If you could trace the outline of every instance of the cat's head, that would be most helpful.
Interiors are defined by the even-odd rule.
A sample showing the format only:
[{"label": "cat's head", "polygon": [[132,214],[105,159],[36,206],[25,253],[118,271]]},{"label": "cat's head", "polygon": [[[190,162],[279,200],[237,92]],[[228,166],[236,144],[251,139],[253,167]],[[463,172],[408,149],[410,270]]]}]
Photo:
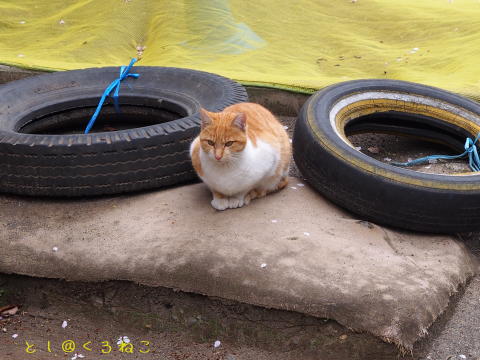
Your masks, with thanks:
[{"label": "cat's head", "polygon": [[211,159],[221,163],[226,163],[237,158],[244,149],[247,143],[247,126],[245,113],[225,112],[214,113],[201,109],[200,112],[202,123],[200,135],[200,140],[202,149]]}]

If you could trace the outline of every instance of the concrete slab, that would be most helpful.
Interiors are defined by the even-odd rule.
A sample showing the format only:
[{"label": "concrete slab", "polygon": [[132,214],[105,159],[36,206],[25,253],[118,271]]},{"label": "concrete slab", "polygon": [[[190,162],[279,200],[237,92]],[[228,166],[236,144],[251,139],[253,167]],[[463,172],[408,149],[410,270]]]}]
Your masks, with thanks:
[{"label": "concrete slab", "polygon": [[416,340],[426,334],[428,327],[447,306],[451,295],[475,273],[476,263],[463,244],[448,236],[419,235],[395,231],[360,221],[326,201],[307,186],[296,185],[301,181],[291,177],[290,188],[254,202],[248,207],[218,213],[209,205],[210,195],[202,183],[162,191],[79,201],[45,200],[5,196],[0,197],[0,250],[0,272],[73,280],[99,281],[115,279],[132,281],[151,286],[162,286],[274,308],[292,310],[320,317],[333,319],[351,329],[368,332],[410,350]]}]

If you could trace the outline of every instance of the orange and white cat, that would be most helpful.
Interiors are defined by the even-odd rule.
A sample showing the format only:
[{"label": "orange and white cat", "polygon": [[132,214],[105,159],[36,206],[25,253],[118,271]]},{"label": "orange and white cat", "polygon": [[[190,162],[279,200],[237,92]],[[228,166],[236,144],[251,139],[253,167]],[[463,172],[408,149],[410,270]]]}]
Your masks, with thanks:
[{"label": "orange and white cat", "polygon": [[212,206],[218,210],[241,207],[249,204],[251,200],[262,197],[269,193],[284,188],[288,182],[287,178],[291,156],[291,146],[289,138],[285,130],[273,114],[260,105],[252,103],[240,103],[229,106],[219,113],[214,113],[201,109],[200,113],[202,122],[200,135],[191,143],[190,152],[193,165],[198,175],[210,189],[213,195]]}]

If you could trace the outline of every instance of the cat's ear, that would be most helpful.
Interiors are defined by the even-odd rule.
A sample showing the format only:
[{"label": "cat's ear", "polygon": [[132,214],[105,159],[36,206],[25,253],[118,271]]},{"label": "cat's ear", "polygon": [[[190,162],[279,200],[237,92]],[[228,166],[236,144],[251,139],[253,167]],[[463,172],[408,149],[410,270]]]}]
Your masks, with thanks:
[{"label": "cat's ear", "polygon": [[245,131],[246,127],[246,114],[244,113],[238,113],[234,119],[232,123],[232,125],[237,127],[243,131]]},{"label": "cat's ear", "polygon": [[205,109],[201,108],[200,111],[201,123],[201,127],[202,129],[206,127],[211,124],[213,122],[209,114]]}]

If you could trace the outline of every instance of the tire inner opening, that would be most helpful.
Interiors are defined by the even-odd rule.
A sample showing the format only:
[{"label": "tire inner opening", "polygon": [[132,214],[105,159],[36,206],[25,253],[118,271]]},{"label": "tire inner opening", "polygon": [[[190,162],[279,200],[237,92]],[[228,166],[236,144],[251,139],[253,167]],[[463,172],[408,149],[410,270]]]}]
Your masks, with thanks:
[{"label": "tire inner opening", "polygon": [[[468,131],[455,125],[449,124],[434,118],[417,114],[413,114],[394,111],[374,113],[356,118],[348,121],[345,127],[345,134],[352,145],[362,153],[385,163],[389,163],[393,161],[404,162],[430,155],[456,155],[463,152],[466,137],[472,137]],[[459,159],[429,163],[408,167],[408,169],[424,172],[445,174],[470,172],[467,159]]]},{"label": "tire inner opening", "polygon": [[[90,132],[91,133],[116,131],[144,127],[169,122],[188,116],[192,112],[187,104],[183,105],[172,101],[130,96],[130,97],[119,97],[120,110],[118,114],[111,99],[106,100]],[[29,134],[59,135],[64,134],[83,134],[86,127],[98,104],[98,98],[81,101],[77,100],[58,104],[53,108],[44,108],[31,114],[28,118],[23,118],[17,132]]]}]

